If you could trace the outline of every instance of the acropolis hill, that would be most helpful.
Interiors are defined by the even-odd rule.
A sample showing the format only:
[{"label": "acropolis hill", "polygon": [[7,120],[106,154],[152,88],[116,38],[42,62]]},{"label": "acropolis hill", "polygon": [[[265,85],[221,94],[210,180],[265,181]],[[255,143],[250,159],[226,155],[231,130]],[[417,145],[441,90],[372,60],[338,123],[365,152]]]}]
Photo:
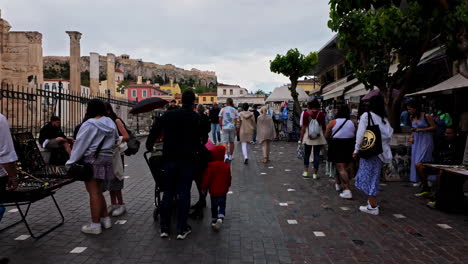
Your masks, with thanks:
[{"label": "acropolis hill", "polygon": [[[126,75],[130,74],[134,76],[141,76],[148,79],[158,75],[162,77],[167,76],[167,78],[174,79],[178,81],[182,79],[187,80],[191,78],[198,84],[209,86],[210,82],[213,85],[217,83],[217,77],[215,72],[207,71],[203,71],[196,69],[186,70],[170,64],[162,65],[150,62],[146,62],[135,59],[130,59],[128,55],[122,55],[120,56],[116,56],[116,69],[120,69]],[[70,57],[66,56],[45,56],[43,59],[44,68],[56,66],[58,64],[68,63]],[[88,71],[90,70],[90,56],[81,56],[81,64],[80,68],[81,72]],[[106,74],[107,70],[107,56],[99,56],[99,70],[101,74]]]}]

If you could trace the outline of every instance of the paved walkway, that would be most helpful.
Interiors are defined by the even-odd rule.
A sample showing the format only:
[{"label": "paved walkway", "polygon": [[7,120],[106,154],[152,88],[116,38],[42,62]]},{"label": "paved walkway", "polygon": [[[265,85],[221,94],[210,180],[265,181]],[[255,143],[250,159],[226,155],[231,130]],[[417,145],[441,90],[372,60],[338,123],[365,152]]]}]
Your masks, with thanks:
[{"label": "paved walkway", "polygon": [[[28,235],[25,227],[21,224],[0,234],[0,256],[8,256],[12,263],[329,263],[464,263],[468,263],[468,216],[451,215],[426,208],[423,201],[412,196],[414,189],[403,183],[389,183],[382,187],[381,215],[376,217],[359,213],[357,207],[365,202],[365,197],[357,191],[353,192],[354,200],[345,201],[338,197],[330,180],[324,177],[316,181],[301,179],[301,162],[295,158],[295,143],[275,142],[273,146],[272,162],[267,165],[260,164],[261,146],[252,147],[249,165],[242,165],[239,144],[232,164],[233,184],[228,199],[227,217],[222,230],[218,234],[210,230],[210,210],[206,208],[204,220],[190,220],[194,232],[184,241],[159,239],[159,225],[153,221],[154,182],[140,153],[126,160],[128,164],[124,195],[129,213],[112,221],[123,220],[99,236],[83,235],[79,228],[89,220],[88,198],[82,183],[74,183],[61,189],[56,196],[66,218],[65,225],[37,241],[21,235]],[[48,199],[35,203],[30,215],[33,227],[38,230],[59,220]],[[8,212],[0,226],[4,226],[20,216],[17,212]],[[194,191],[193,202],[197,199]],[[74,250],[82,253],[70,253]]]}]

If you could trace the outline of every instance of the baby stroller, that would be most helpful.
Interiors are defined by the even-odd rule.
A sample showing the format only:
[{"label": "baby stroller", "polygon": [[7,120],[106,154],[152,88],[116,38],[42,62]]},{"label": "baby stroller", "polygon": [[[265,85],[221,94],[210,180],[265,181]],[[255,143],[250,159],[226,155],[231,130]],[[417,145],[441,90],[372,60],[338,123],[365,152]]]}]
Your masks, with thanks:
[{"label": "baby stroller", "polygon": [[154,200],[155,208],[153,214],[154,221],[157,221],[159,216],[161,202],[161,198],[162,176],[164,172],[163,168],[162,153],[162,143],[156,144],[154,152],[148,151],[144,152],[144,157],[150,169],[152,175],[155,182],[155,202]]}]

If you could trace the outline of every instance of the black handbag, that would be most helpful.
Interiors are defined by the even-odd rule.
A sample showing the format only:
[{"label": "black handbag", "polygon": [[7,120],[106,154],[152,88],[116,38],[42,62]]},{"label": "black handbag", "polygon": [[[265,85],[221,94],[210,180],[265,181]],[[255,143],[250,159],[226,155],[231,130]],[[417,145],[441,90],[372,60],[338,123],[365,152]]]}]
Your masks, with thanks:
[{"label": "black handbag", "polygon": [[368,159],[383,153],[381,133],[379,126],[375,124],[371,114],[367,111],[368,117],[368,124],[365,132],[364,137],[359,150],[359,156],[365,159]]},{"label": "black handbag", "polygon": [[[93,178],[94,174],[93,167],[93,165],[89,163],[84,161],[84,158],[83,158],[73,164],[72,163],[67,172],[68,177],[78,181],[87,181]],[[98,146],[94,155],[95,158],[97,158],[100,151],[102,147],[106,137],[105,136]]]},{"label": "black handbag", "polygon": [[336,151],[339,151],[340,143],[343,140],[341,139],[335,139],[334,137],[343,127],[347,122],[349,119],[346,118],[346,119],[342,124],[331,136],[328,140],[328,161],[333,161],[335,158]]}]

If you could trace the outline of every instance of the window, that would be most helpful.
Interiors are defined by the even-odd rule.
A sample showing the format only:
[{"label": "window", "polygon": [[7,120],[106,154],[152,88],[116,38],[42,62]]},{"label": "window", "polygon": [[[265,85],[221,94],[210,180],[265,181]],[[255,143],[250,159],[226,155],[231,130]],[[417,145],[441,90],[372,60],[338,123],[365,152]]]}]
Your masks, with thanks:
[{"label": "window", "polygon": [[117,77],[118,81],[120,81],[120,76]]},{"label": "window", "polygon": [[230,95],[233,95],[233,89],[230,89]]},{"label": "window", "polygon": [[132,97],[135,98],[137,97],[137,93],[135,89],[132,89]]},{"label": "window", "polygon": [[142,97],[145,98],[147,97],[147,90],[143,90],[142,93]]},{"label": "window", "polygon": [[226,95],[226,89],[223,89],[223,95]]},{"label": "window", "polygon": [[157,94],[156,90],[153,90],[153,96],[156,96]]},{"label": "window", "polygon": [[206,97],[203,97],[203,102],[206,102]]},{"label": "window", "polygon": [[243,90],[240,90],[240,94],[243,94]]},{"label": "window", "polygon": [[57,88],[56,83],[53,83],[52,86],[52,91],[55,92],[56,92]]},{"label": "window", "polygon": [[49,90],[50,88],[48,83],[46,83],[44,87],[45,90]]},{"label": "window", "polygon": [[214,97],[211,97],[211,102],[214,102]]}]

